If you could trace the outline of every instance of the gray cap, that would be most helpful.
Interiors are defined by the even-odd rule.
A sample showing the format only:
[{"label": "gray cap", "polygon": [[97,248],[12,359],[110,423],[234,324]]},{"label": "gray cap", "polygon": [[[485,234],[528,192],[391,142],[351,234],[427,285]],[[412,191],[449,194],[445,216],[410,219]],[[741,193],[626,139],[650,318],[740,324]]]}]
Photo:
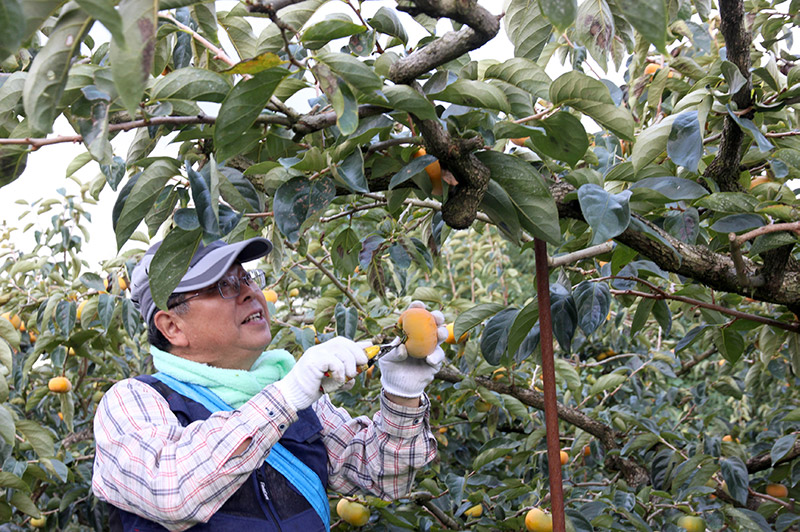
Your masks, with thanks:
[{"label": "gray cap", "polygon": [[[274,247],[267,238],[258,237],[231,244],[218,240],[205,245],[201,243],[190,262],[189,267],[173,293],[183,293],[208,287],[220,279],[228,270],[234,262],[247,262],[267,255]],[[163,242],[159,242],[151,246],[134,269],[131,276],[131,288],[132,300],[147,324],[157,309],[152,297],[149,281],[149,269],[155,253]]]}]

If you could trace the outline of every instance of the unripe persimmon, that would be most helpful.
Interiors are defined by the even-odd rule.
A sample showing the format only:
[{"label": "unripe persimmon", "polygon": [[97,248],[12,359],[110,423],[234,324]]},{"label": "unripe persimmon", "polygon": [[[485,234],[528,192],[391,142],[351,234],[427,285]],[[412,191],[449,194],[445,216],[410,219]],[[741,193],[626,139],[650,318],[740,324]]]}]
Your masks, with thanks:
[{"label": "unripe persimmon", "polygon": [[50,379],[48,383],[48,387],[51,392],[58,393],[65,393],[69,392],[72,388],[72,384],[66,377],[62,376],[58,376]]},{"label": "unripe persimmon", "polygon": [[337,515],[350,525],[358,527],[365,525],[369,520],[370,514],[367,507],[357,502],[342,498],[337,504],[336,509]]},{"label": "unripe persimmon", "polygon": [[[438,160],[427,165],[425,169],[431,181],[432,187],[432,194],[437,195],[441,195],[443,191],[442,186],[442,173],[441,166]],[[417,158],[427,154],[426,150],[424,148],[420,148],[417,152],[414,153],[413,158]]]},{"label": "unripe persimmon", "polygon": [[425,309],[417,307],[413,307],[408,309],[402,313],[399,319],[398,324],[403,330],[407,337],[404,343],[409,355],[415,358],[425,358],[435,350],[438,343],[438,334],[436,321],[433,315]]},{"label": "unripe persimmon", "polygon": [[84,300],[79,304],[77,308],[76,315],[77,320],[80,320],[84,309],[88,302],[88,300]]},{"label": "unripe persimmon", "polygon": [[684,515],[678,520],[677,525],[683,528],[688,532],[704,532],[706,528],[704,520],[702,518],[695,516]]},{"label": "unripe persimmon", "polygon": [[482,515],[483,509],[481,503],[471,507],[464,511],[464,515],[470,517],[477,518]]}]

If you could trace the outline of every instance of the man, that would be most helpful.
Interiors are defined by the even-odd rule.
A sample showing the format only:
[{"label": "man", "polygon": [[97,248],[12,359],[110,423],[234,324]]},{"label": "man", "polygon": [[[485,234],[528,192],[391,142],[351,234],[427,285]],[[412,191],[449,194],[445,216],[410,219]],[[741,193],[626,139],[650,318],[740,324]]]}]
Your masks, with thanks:
[{"label": "man", "polygon": [[[445,357],[439,346],[426,360],[407,357],[402,345],[380,359],[382,390],[380,411],[371,419],[364,416],[352,419],[345,410],[333,406],[325,393],[346,385],[357,373],[357,367],[368,362],[363,349],[353,341],[340,337],[309,348],[297,362],[284,350],[263,351],[271,340],[267,305],[261,290],[265,284],[263,271],[246,272],[241,264],[268,255],[273,245],[262,237],[234,244],[218,241],[199,248],[164,310],[156,307],[150,291],[149,268],[159,243],[150,248],[132,273],[132,298],[146,323],[156,374],[118,381],[103,397],[95,417],[96,458],[94,463],[93,492],[110,505],[113,530],[183,530],[224,531],[324,530],[331,526],[326,487],[348,494],[363,489],[388,500],[408,493],[415,471],[435,458],[436,444],[428,423],[429,404],[423,392]],[[435,313],[439,327],[444,322],[442,313]],[[446,335],[446,327],[439,328],[440,342]]]}]

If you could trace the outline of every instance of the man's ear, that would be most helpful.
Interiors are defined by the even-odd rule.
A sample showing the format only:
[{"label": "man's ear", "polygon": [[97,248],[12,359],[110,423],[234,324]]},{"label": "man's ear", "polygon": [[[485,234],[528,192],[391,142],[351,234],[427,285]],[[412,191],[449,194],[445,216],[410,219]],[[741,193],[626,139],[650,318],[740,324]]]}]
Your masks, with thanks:
[{"label": "man's ear", "polygon": [[183,320],[177,315],[171,312],[158,310],[154,317],[154,321],[157,328],[162,334],[173,346],[180,347],[184,347],[188,345],[188,339],[185,334],[183,328]]}]

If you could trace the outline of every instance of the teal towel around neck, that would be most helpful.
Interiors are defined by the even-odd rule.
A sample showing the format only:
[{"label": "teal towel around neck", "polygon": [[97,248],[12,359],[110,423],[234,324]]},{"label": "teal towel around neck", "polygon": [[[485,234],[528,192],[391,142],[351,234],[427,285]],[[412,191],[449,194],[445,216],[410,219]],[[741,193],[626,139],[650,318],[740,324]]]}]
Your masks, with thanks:
[{"label": "teal towel around neck", "polygon": [[280,380],[291,370],[295,363],[295,359],[288,351],[280,349],[265,351],[255,362],[249,371],[219,368],[196,362],[174,355],[151,346],[150,351],[153,357],[154,366],[157,370],[184,382],[205,386],[234,408],[238,408],[257,394],[266,386]]}]

